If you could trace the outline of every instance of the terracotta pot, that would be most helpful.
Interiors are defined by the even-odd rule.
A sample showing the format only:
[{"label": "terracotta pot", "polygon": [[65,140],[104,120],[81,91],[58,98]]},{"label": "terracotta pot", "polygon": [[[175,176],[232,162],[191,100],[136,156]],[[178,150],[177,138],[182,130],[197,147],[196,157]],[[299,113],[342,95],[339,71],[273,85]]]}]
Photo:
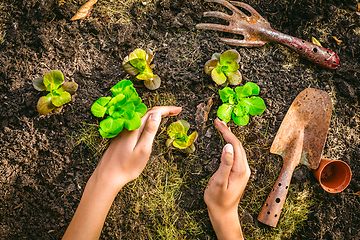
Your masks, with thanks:
[{"label": "terracotta pot", "polygon": [[347,187],[350,182],[351,178],[351,171],[349,166],[345,162],[338,160],[333,160],[322,158],[318,169],[313,171],[314,175],[317,179],[324,190],[330,193],[337,193],[343,191]]}]

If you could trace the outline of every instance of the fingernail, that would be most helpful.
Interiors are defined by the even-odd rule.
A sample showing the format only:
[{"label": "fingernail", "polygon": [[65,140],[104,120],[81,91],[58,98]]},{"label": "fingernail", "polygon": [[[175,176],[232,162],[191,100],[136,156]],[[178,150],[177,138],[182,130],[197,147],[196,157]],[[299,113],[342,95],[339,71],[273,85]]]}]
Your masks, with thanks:
[{"label": "fingernail", "polygon": [[153,112],[150,117],[150,119],[154,119],[155,121],[160,122],[161,118],[161,113],[159,112]]},{"label": "fingernail", "polygon": [[227,125],[224,121],[218,118],[219,122],[229,129],[231,132],[231,128],[228,126]]},{"label": "fingernail", "polygon": [[232,145],[229,143],[224,146],[224,151],[228,153],[233,154],[234,150]]}]

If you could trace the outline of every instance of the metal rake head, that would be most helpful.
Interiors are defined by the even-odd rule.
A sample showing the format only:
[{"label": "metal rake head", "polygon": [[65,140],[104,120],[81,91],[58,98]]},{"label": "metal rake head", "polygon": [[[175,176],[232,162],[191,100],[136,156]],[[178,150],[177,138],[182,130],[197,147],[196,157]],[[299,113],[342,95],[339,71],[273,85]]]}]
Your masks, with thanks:
[{"label": "metal rake head", "polygon": [[[232,11],[232,15],[224,14],[226,13],[216,11],[212,12],[205,12],[203,17],[216,17],[225,20],[229,22],[228,26],[217,24],[205,23],[197,24],[196,27],[197,29],[210,30],[214,30],[238,34],[244,37],[242,40],[237,39],[221,38],[220,40],[228,44],[232,45],[248,47],[254,47],[261,46],[268,42],[263,36],[262,38],[262,32],[266,31],[271,29],[270,23],[266,20],[254,9],[250,6],[244,3],[235,1],[217,0],[204,0],[207,2],[213,2],[218,3],[226,7]],[[237,7],[243,8],[250,13],[250,17],[246,14]]]}]

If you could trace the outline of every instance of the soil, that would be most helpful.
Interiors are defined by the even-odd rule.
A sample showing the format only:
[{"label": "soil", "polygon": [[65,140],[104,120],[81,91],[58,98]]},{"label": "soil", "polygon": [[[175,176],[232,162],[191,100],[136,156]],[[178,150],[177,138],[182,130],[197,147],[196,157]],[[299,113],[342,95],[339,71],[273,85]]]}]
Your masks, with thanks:
[{"label": "soil", "polygon": [[[96,124],[100,121],[90,113],[90,107],[95,100],[108,94],[110,88],[124,78],[132,79],[137,90],[147,104],[148,91],[142,84],[126,75],[121,66],[122,59],[137,47],[154,49],[156,70],[162,80],[161,88],[153,92],[161,94],[172,93],[184,110],[177,118],[189,121],[193,131],[203,123],[196,121],[196,109],[201,104],[206,105],[211,98],[213,103],[204,129],[198,128],[200,132],[196,153],[198,162],[189,167],[190,172],[199,172],[190,176],[190,181],[195,182],[207,178],[217,169],[222,146],[213,124],[220,101],[217,94],[219,88],[203,70],[204,63],[215,53],[234,48],[219,41],[219,37],[227,34],[211,31],[199,31],[194,28],[197,23],[213,21],[202,17],[202,12],[219,9],[219,5],[206,3],[199,0],[159,0],[155,10],[141,14],[142,4],[131,6],[131,24],[109,23],[108,18],[94,8],[89,18],[79,21],[69,21],[79,6],[69,3],[59,5],[55,0],[4,0],[2,13],[0,17],[0,24],[6,31],[5,40],[0,46],[0,196],[0,239],[58,239],[62,236],[74,213],[86,182],[93,170],[99,157],[85,147],[74,147],[74,141],[83,123]],[[360,69],[360,18],[355,1],[327,0],[304,0],[292,1],[280,0],[263,1],[247,0],[276,30],[308,41],[313,36],[320,40],[323,46],[336,52],[341,60],[337,70],[325,70],[300,57],[285,47],[270,43],[258,48],[246,48],[236,47],[241,56],[240,70],[243,75],[243,83],[251,81],[260,85],[260,95],[265,101],[267,108],[263,115],[252,117],[248,126],[241,127],[231,124],[232,129],[241,133],[241,138],[248,154],[252,172],[251,182],[260,186],[272,185],[268,180],[266,165],[269,161],[278,163],[280,158],[269,154],[269,148],[288,109],[298,93],[309,87],[321,89],[329,93],[333,103],[333,114],[323,156],[344,161],[352,168],[352,179],[347,189],[339,194],[327,194],[305,166],[296,169],[292,183],[301,183],[310,179],[314,192],[314,197],[321,200],[321,204],[315,204],[311,209],[304,230],[292,238],[301,239],[360,239],[359,222],[360,203],[359,196],[354,194],[360,191],[360,135],[359,131]],[[79,83],[78,92],[59,114],[40,115],[36,109],[37,100],[44,94],[33,89],[32,81],[50,70],[60,69],[67,80]],[[206,208],[203,198],[203,189],[196,184],[191,188],[184,188],[179,206],[187,212]],[[137,227],[121,226],[111,230],[113,219],[107,219],[102,235],[102,239],[144,239]],[[203,222],[203,233],[193,237],[197,239],[215,239],[209,220]],[[257,212],[248,212],[242,222],[251,221],[263,228],[267,227],[256,222]],[[186,155],[174,152],[174,158],[181,168],[181,161]],[[124,211],[119,211],[118,218],[125,218]],[[281,162],[276,165],[276,175],[280,170]],[[339,46],[332,36],[343,41]]]}]

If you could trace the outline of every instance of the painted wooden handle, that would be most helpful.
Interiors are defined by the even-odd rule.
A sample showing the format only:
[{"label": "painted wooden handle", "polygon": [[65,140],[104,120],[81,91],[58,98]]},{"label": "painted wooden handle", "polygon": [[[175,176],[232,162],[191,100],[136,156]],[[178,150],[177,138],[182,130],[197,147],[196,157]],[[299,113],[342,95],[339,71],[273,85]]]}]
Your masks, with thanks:
[{"label": "painted wooden handle", "polygon": [[296,164],[284,164],[281,171],[279,176],[273,188],[265,202],[259,214],[257,219],[261,222],[272,227],[276,227],[277,224],[280,217],[280,214],[284,204],[291,180]]},{"label": "painted wooden handle", "polygon": [[328,69],[336,69],[339,64],[339,59],[336,53],[328,49],[319,46],[301,39],[284,34],[275,30],[271,29],[264,32],[268,35],[266,35],[268,41],[276,42],[288,47],[303,57],[321,67]]}]

